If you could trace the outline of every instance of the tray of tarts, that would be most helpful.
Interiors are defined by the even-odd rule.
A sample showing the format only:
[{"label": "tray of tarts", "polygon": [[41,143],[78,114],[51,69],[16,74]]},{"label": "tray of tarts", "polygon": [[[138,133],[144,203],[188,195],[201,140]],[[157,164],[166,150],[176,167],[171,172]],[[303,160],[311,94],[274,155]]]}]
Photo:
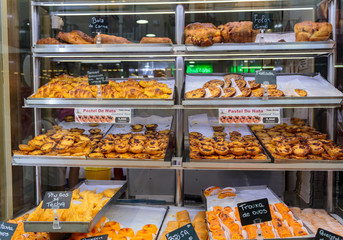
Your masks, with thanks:
[{"label": "tray of tarts", "polygon": [[189,161],[192,162],[271,162],[271,160],[262,146],[255,136],[251,133],[247,134],[243,134],[238,131],[232,131],[228,133],[224,131],[225,127],[220,125],[221,126],[213,126],[213,137],[205,137],[203,133],[197,132],[189,132]]},{"label": "tray of tarts", "polygon": [[[206,199],[209,198],[216,197],[220,200],[209,205],[207,203],[207,209],[206,216],[210,233],[210,239],[213,240],[240,239],[257,239],[261,238],[276,239],[286,238],[291,239],[312,239],[314,236],[313,232],[307,227],[305,223],[292,213],[290,209],[268,188],[265,186],[254,186],[233,188],[229,187],[221,189],[215,185],[204,190],[204,195]],[[261,198],[268,197],[272,220],[272,221],[257,224],[242,226],[240,221],[240,217],[238,212],[237,203]],[[260,194],[256,196],[256,191]],[[250,195],[247,193],[251,191]]]},{"label": "tray of tarts", "polygon": [[28,217],[24,223],[24,228],[25,232],[82,232],[86,233],[90,232],[97,223],[103,218],[106,213],[120,196],[126,191],[127,185],[126,181],[114,181],[108,180],[104,181],[96,180],[87,180],[77,185],[74,189],[71,205],[69,209],[58,209],[57,212],[59,216],[60,229],[54,229],[53,225],[54,215],[52,209],[41,209],[42,201],[38,207],[30,211]]},{"label": "tray of tarts", "polygon": [[343,149],[331,140],[327,138],[327,134],[322,133],[309,126],[305,125],[305,122],[300,119],[292,118],[290,123],[293,123],[289,125],[285,123],[266,128],[262,125],[255,125],[250,127],[257,137],[263,144],[272,157],[274,161],[278,163],[299,162],[307,163],[311,161],[323,163],[337,163],[343,161]]},{"label": "tray of tarts", "polygon": [[149,161],[153,160],[162,161],[167,161],[171,156],[172,151],[167,151],[171,142],[170,139],[170,128],[162,129],[156,123],[151,123],[149,124],[135,124],[131,125],[131,131],[124,133],[116,133],[116,129],[113,129],[115,133],[109,132],[102,140],[98,142],[93,150],[89,155],[89,159],[126,160],[132,160]]},{"label": "tray of tarts", "polygon": [[86,159],[86,157],[103,137],[107,132],[111,128],[107,127],[102,127],[100,128],[87,126],[87,132],[83,127],[82,129],[83,124],[79,124],[75,127],[68,129],[63,129],[62,126],[56,125],[45,133],[39,135],[35,137],[26,144],[19,144],[19,149],[13,151],[14,158],[18,157],[23,158],[27,158],[31,159],[34,155],[35,158],[48,158],[55,159],[56,157],[61,158],[59,157],[74,159],[79,159],[81,158]]},{"label": "tray of tarts", "polygon": [[116,99],[116,104],[140,104],[161,101],[159,104],[172,105],[173,101],[175,81],[173,78],[139,79],[135,79],[131,78],[127,79],[110,79],[108,84],[100,86],[100,92],[97,85],[88,85],[88,76],[73,77],[65,74],[54,77],[46,84],[42,86],[33,94],[24,101],[27,106],[37,104],[79,104],[74,100],[80,100],[80,104],[96,103],[99,99],[103,101]]}]

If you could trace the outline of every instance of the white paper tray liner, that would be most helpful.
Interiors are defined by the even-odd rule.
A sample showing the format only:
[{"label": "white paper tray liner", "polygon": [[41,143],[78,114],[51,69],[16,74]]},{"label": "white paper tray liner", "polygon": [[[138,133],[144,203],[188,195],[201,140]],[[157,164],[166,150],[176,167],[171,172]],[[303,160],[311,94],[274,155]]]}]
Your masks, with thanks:
[{"label": "white paper tray liner", "polygon": [[106,134],[108,130],[109,130],[112,125],[112,123],[110,124],[99,123],[99,125],[95,127],[93,127],[89,126],[89,123],[82,123],[84,124],[73,122],[67,122],[63,121],[58,124],[58,125],[65,129],[69,129],[70,130],[72,128],[76,128],[85,129],[84,135],[85,134],[90,134],[89,131],[91,129],[99,128],[100,129],[102,134]]},{"label": "white paper tray liner", "polygon": [[[279,40],[284,40],[287,42],[296,42],[295,35],[295,33],[293,32],[289,33],[264,33],[264,41],[265,43],[269,43],[273,42],[275,43],[281,41]],[[260,33],[256,36],[255,43],[260,43],[260,40],[262,36],[262,33]]]},{"label": "white paper tray liner", "polygon": [[[172,116],[165,117],[161,117],[156,115],[151,115],[153,116],[145,117],[133,117],[132,122],[131,124],[115,124],[110,130],[107,134],[111,134],[128,133],[132,132],[131,127],[132,124],[144,124],[142,125],[151,124],[157,124],[158,126],[156,130],[157,131],[163,130],[172,128],[171,127],[172,121]],[[144,133],[146,130],[144,125],[143,128],[141,132],[134,132],[137,133]]]},{"label": "white paper tray liner", "polygon": [[[285,96],[299,96],[294,91],[294,89],[303,89],[307,91],[309,97],[342,97],[343,93],[335,88],[326,80],[319,74],[314,77],[311,77],[299,75],[293,75],[277,76],[277,88],[285,93]],[[208,76],[204,75],[198,76],[194,76],[186,75],[185,92],[187,92],[198,88],[202,88],[205,83],[210,80],[217,79],[224,80],[224,76]],[[254,80],[254,77],[244,77],[249,87],[248,81]],[[234,81],[232,81],[232,87],[235,87],[237,92],[239,89],[235,85]],[[236,96],[241,94],[236,92]],[[209,97],[208,93],[205,98]]]}]

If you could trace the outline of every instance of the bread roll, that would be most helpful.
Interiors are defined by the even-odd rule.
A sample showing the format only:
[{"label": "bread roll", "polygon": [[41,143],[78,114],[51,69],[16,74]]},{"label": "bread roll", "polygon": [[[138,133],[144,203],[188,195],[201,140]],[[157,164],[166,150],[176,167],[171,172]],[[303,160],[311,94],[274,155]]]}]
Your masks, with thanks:
[{"label": "bread roll", "polygon": [[140,42],[141,44],[146,43],[172,43],[172,40],[170,38],[164,37],[143,37]]},{"label": "bread roll", "polygon": [[295,32],[296,41],[324,41],[328,40],[331,34],[332,30],[332,26],[331,24],[326,22],[318,23],[310,21],[306,21],[299,23],[295,24],[294,28]]},{"label": "bread roll", "polygon": [[97,40],[100,36],[101,40],[101,43],[104,44],[129,44],[133,43],[131,42],[125,38],[121,37],[114,36],[114,35],[101,34],[96,36],[94,41],[97,42]]}]

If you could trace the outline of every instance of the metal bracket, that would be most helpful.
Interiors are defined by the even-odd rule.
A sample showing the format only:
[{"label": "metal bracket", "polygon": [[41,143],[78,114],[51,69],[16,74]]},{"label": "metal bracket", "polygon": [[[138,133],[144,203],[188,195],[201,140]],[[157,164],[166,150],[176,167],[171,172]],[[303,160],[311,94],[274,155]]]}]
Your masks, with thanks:
[{"label": "metal bracket", "polygon": [[53,224],[52,228],[55,229],[61,229],[59,218],[59,214],[58,214],[56,209],[54,209],[54,213],[53,215],[54,217]]},{"label": "metal bracket", "polygon": [[180,167],[182,166],[182,162],[183,158],[181,157],[172,157],[172,158],[171,162],[173,167]]}]

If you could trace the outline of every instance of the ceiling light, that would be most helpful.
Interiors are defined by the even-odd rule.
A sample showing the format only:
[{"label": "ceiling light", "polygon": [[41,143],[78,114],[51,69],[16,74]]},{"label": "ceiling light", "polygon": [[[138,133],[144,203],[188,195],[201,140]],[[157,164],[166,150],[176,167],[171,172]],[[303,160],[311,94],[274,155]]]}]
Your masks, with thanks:
[{"label": "ceiling light", "polygon": [[195,61],[191,61],[188,63],[192,64],[195,64]]},{"label": "ceiling light", "polygon": [[156,37],[156,35],[154,34],[146,34],[146,37]]},{"label": "ceiling light", "polygon": [[139,20],[137,20],[136,23],[139,24],[146,24],[150,21],[142,19],[141,19]]}]

